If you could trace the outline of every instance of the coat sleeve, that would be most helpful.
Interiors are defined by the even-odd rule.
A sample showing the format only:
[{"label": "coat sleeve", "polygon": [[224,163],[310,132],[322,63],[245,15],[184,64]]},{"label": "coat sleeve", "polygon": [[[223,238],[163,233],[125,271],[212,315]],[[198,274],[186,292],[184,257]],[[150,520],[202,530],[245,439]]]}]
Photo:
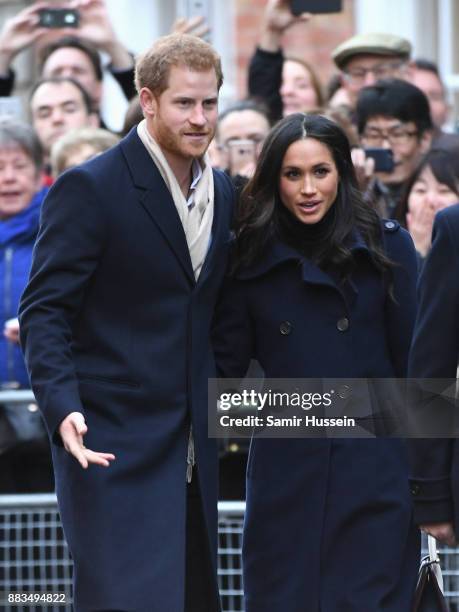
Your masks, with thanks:
[{"label": "coat sleeve", "polygon": [[15,74],[13,70],[9,69],[7,75],[0,75],[0,97],[7,97],[11,95],[13,91],[15,82]]},{"label": "coat sleeve", "polygon": [[[458,280],[459,248],[456,239],[458,227],[455,232],[448,218],[440,213],[437,217],[434,225],[432,246],[423,268],[418,287],[419,308],[409,367],[409,375],[413,378],[432,378],[455,379],[458,360],[459,315],[459,284]],[[451,485],[451,476],[456,444],[456,440],[444,438],[439,439],[418,439],[410,441],[410,454],[412,478],[411,488],[415,504],[415,519],[418,524],[440,522],[453,520],[453,493]]]},{"label": "coat sleeve", "polygon": [[257,48],[250,61],[248,77],[248,88],[250,97],[260,100],[267,105],[270,119],[273,123],[282,118],[283,112],[283,106],[280,91],[282,80],[282,70],[284,59],[282,51],[276,52],[270,52]]},{"label": "coat sleeve", "polygon": [[75,368],[72,356],[72,325],[84,301],[85,289],[96,267],[104,245],[105,235],[105,222],[100,207],[101,202],[96,196],[94,180],[86,170],[76,169],[64,174],[55,184],[49,193],[43,205],[39,232],[34,251],[29,282],[22,296],[19,311],[21,343],[24,353],[32,387],[44,416],[50,436],[57,442],[56,431],[61,421],[72,411],[84,412],[80,399]]},{"label": "coat sleeve", "polygon": [[111,66],[109,66],[110,72],[120,87],[125,97],[129,101],[136,95],[136,91],[134,79],[135,78],[134,59],[133,60],[133,67],[123,70],[115,69]]},{"label": "coat sleeve", "polygon": [[218,376],[222,378],[243,378],[246,374],[250,361],[254,354],[254,338],[253,327],[247,303],[247,298],[245,294],[246,285],[243,281],[228,278],[224,284],[217,307],[214,320],[212,336]]}]

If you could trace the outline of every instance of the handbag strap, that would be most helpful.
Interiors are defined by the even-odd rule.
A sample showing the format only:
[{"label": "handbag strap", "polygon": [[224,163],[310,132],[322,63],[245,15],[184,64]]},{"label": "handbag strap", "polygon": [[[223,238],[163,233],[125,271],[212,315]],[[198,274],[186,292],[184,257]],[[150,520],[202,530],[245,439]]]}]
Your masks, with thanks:
[{"label": "handbag strap", "polygon": [[433,536],[429,535],[427,537],[428,545],[429,557],[431,568],[435,575],[437,580],[438,585],[442,593],[444,593],[444,589],[443,578],[440,564],[440,560],[437,553],[437,541]]},{"label": "handbag strap", "polygon": [[437,552],[436,539],[428,533],[427,537],[428,549],[430,561],[431,563],[438,562],[439,560]]}]

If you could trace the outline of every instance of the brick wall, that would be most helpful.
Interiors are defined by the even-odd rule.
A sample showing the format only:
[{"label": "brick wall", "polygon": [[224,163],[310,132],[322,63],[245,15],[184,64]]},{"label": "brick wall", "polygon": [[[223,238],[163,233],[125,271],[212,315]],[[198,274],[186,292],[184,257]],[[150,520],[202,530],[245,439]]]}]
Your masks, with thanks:
[{"label": "brick wall", "polygon": [[[335,71],[333,63],[330,58],[330,53],[339,43],[353,35],[354,27],[353,0],[343,0],[343,13],[327,15],[316,15],[309,23],[295,25],[285,33],[284,46],[285,52],[293,56],[302,57],[315,67],[324,86]],[[241,97],[246,96],[246,75],[248,62],[256,44],[259,32],[259,26],[266,0],[234,0],[235,8],[235,39],[238,74],[238,90]]]}]

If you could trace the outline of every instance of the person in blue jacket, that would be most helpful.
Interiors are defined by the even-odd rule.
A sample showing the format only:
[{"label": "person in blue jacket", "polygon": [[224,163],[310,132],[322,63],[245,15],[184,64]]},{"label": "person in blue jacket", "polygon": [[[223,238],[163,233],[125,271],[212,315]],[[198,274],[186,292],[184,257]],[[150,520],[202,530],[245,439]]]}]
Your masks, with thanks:
[{"label": "person in blue jacket", "polygon": [[[251,357],[258,360],[268,378],[381,378],[405,377],[415,313],[416,255],[410,236],[395,221],[379,221],[375,212],[363,203],[355,178],[348,142],[341,128],[323,116],[295,114],[281,120],[267,137],[255,174],[241,197],[237,219],[233,265],[218,307],[214,327],[214,339],[219,375],[236,379],[244,375]],[[403,439],[272,439],[253,437],[250,449],[247,474],[247,501],[243,546],[243,574],[247,612],[399,612],[410,609],[419,563],[419,538],[414,523],[408,480],[408,456]]]},{"label": "person in blue jacket", "polygon": [[16,319],[20,297],[27,283],[31,262],[32,252],[39,225],[40,208],[47,189],[41,187],[41,175],[43,159],[41,146],[33,129],[26,124],[10,118],[0,120],[0,315],[3,327],[9,320],[6,330],[8,340],[2,332],[0,336],[0,384],[12,388],[30,388],[29,381],[20,347],[14,333],[14,322],[10,319]]},{"label": "person in blue jacket", "polygon": [[[409,363],[409,374],[411,378],[449,380],[453,386],[456,380],[459,357],[459,285],[458,280],[459,258],[459,205],[454,205],[437,212],[434,223],[431,248],[424,265],[418,284],[419,308]],[[443,437],[412,440],[410,444],[412,471],[411,491],[413,495],[416,522],[424,532],[430,534],[441,542],[452,546],[458,544],[459,509],[458,497],[459,489],[459,450],[457,436],[451,429],[451,437]],[[431,403],[432,408],[438,411],[444,407],[443,400],[439,397]],[[437,426],[439,411],[432,421],[433,426]],[[448,431],[443,428],[442,435],[447,435]]]},{"label": "person in blue jacket", "polygon": [[[34,243],[38,231],[40,210],[47,189],[42,187],[42,150],[36,134],[30,126],[16,119],[5,117],[0,120],[0,312],[2,332],[0,336],[0,390],[11,390],[31,387],[18,341],[19,325],[17,319],[17,314],[20,297],[28,279]],[[54,485],[49,448],[43,431],[43,439],[22,440],[15,427],[21,428],[21,423],[16,420],[13,428],[10,423],[4,406],[0,404],[0,419],[4,433],[0,440],[0,493],[41,492],[53,490]]]}]

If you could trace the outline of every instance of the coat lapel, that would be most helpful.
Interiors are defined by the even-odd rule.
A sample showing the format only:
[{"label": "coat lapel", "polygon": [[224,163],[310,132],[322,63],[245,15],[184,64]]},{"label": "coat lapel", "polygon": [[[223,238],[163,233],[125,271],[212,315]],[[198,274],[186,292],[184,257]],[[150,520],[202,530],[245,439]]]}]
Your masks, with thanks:
[{"label": "coat lapel", "polygon": [[134,185],[138,192],[139,201],[152,221],[156,224],[174,253],[191,283],[195,285],[195,279],[185,233],[172,197],[156,166],[138,136],[134,127],[129,134],[121,142],[121,147],[130,171]]}]

